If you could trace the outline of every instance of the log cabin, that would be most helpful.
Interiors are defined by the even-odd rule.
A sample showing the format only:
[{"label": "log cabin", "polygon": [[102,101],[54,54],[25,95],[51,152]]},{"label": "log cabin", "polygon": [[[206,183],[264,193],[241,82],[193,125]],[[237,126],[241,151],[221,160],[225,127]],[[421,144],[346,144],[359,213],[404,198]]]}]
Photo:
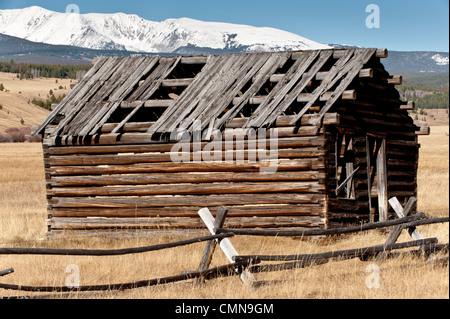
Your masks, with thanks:
[{"label": "log cabin", "polygon": [[101,58],[33,133],[42,135],[47,189],[49,235],[64,232],[128,232],[205,229],[197,213],[201,208],[208,207],[214,214],[221,205],[230,208],[225,227],[274,229],[287,228],[331,228],[345,225],[386,220],[394,216],[387,199],[395,196],[402,202],[417,194],[417,173],[419,154],[418,134],[429,134],[429,128],[416,126],[407,112],[415,107],[412,102],[402,102],[395,86],[402,83],[402,77],[388,74],[381,61],[389,55],[386,49],[349,49],[197,56]]}]

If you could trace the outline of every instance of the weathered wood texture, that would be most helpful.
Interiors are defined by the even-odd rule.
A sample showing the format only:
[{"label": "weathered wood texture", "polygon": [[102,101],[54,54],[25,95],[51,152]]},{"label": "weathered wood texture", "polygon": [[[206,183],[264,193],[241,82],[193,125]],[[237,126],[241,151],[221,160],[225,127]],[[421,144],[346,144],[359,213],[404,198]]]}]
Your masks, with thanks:
[{"label": "weathered wood texture", "polygon": [[[419,148],[417,135],[429,132],[415,126],[395,86],[401,83],[401,76],[391,76],[384,68],[379,59],[387,56],[387,50],[358,49],[223,55],[203,57],[102,58],[35,132],[44,134],[44,149],[48,192],[49,226],[51,230],[76,229],[145,229],[202,227],[196,211],[208,206],[214,213],[221,205],[229,207],[228,226],[243,228],[320,227],[324,228],[389,218],[393,213],[386,204],[386,199],[396,197],[402,202],[417,195],[417,168]],[[260,138],[277,135],[277,152],[259,152],[260,148],[270,148],[270,140],[259,146]],[[351,142],[352,160],[341,165],[340,147]],[[186,136],[202,142],[195,146],[184,140]],[[276,174],[260,174],[269,170]]]},{"label": "weathered wood texture", "polygon": [[[49,230],[155,229],[168,228],[205,228],[197,214],[202,207],[210,207],[213,212],[221,206],[227,206],[229,210],[226,226],[239,228],[320,227],[324,225],[324,164],[321,160],[325,154],[323,136],[302,136],[301,132],[289,138],[282,138],[277,142],[278,149],[276,157],[270,157],[270,142],[258,144],[249,139],[230,143],[216,142],[216,150],[231,149],[217,157],[214,162],[193,162],[198,156],[210,154],[210,144],[203,142],[196,147],[193,143],[107,146],[88,146],[48,147],[44,148],[48,192]],[[200,152],[185,152],[187,162],[172,163],[171,151],[180,145],[188,146],[192,150],[197,147]],[[264,169],[275,167],[274,174],[264,174]],[[257,155],[253,163],[253,155]]]},{"label": "weathered wood texture", "polygon": [[[399,94],[392,84],[388,83],[389,75],[377,59],[373,59],[366,65],[374,70],[373,79],[356,78],[350,87],[356,90],[358,97],[356,101],[342,101],[335,104],[330,111],[338,113],[340,121],[336,128],[327,132],[327,143],[333,150],[328,152],[326,162],[329,167],[335,167],[336,146],[338,131],[352,137],[354,157],[353,167],[360,167],[354,178],[355,199],[348,199],[336,196],[333,192],[338,183],[332,169],[327,169],[327,193],[329,197],[329,213],[328,218],[330,227],[338,226],[346,222],[352,223],[355,219],[361,222],[379,220],[379,207],[388,207],[386,218],[396,216],[392,208],[386,206],[387,199],[396,197],[404,204],[410,197],[417,197],[417,172],[420,146],[416,134],[417,129],[407,111],[402,109]],[[372,156],[368,160],[367,153],[367,135],[371,141],[378,139],[381,143],[385,143],[385,162],[376,157],[382,147],[371,145]],[[385,183],[384,187],[386,191],[382,197],[383,205],[379,204],[379,191],[384,188],[379,184],[379,164],[384,164]],[[372,210],[371,215],[367,214]]]}]

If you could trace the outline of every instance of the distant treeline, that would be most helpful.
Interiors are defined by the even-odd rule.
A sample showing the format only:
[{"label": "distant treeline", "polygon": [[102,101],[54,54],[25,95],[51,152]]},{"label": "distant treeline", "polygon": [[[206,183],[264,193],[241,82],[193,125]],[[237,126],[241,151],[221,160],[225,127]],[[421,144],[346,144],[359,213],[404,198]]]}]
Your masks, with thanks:
[{"label": "distant treeline", "polygon": [[405,75],[403,85],[397,87],[398,91],[403,99],[409,101],[414,101],[416,105],[416,109],[449,109],[449,72],[444,73],[437,73],[427,74],[415,73]]},{"label": "distant treeline", "polygon": [[14,59],[9,62],[0,62],[0,72],[14,73],[18,73],[18,78],[23,79],[30,79],[40,77],[48,78],[71,79],[77,79],[84,75],[92,66],[90,65],[49,65],[43,64],[19,63],[14,62]]},{"label": "distant treeline", "polygon": [[418,98],[416,102],[417,108],[428,109],[449,109],[449,91],[447,88],[445,91],[436,93],[424,96],[425,97]]},{"label": "distant treeline", "polygon": [[432,88],[428,87],[424,87],[415,85],[401,85],[398,89],[403,100],[414,101],[417,109],[449,109],[449,88],[437,89]]}]

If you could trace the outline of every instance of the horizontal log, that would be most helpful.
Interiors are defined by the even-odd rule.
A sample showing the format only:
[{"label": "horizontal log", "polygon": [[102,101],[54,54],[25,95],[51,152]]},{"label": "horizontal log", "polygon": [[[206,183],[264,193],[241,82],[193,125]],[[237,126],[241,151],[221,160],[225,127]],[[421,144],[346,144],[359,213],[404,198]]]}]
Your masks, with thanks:
[{"label": "horizontal log", "polygon": [[[361,70],[358,75],[361,78],[372,78],[374,72],[372,68],[367,68]],[[324,80],[329,76],[330,72],[324,71],[322,72],[317,72],[315,79],[319,81],[323,81]],[[306,74],[307,76],[307,73]]]},{"label": "horizontal log", "polygon": [[196,163],[185,163],[175,164],[170,162],[166,163],[152,163],[136,164],[127,166],[123,165],[97,166],[54,166],[45,171],[53,176],[76,175],[97,175],[120,174],[157,173],[195,172],[266,172],[275,169],[279,172],[282,171],[313,170],[325,168],[324,163],[315,159],[304,159],[302,160],[280,160],[276,163],[267,162],[251,163],[208,163],[204,162]]},{"label": "horizontal log", "polygon": [[162,195],[198,195],[221,194],[248,194],[271,193],[312,193],[317,194],[324,191],[324,185],[312,182],[308,183],[291,182],[287,183],[277,182],[279,183],[234,183],[192,184],[149,185],[125,186],[81,187],[76,188],[62,187],[54,187],[46,193],[51,196],[58,197],[113,196],[139,196]]},{"label": "horizontal log", "polygon": [[270,256],[266,255],[261,255],[235,256],[234,261],[240,261],[252,259],[264,261],[309,261],[319,259],[325,259],[342,258],[346,259],[351,258],[356,258],[364,256],[368,254],[374,254],[386,251],[422,246],[429,246],[438,242],[438,238],[427,238],[429,239],[424,239],[407,242],[388,245],[380,245],[361,248],[337,251],[315,254],[293,255],[274,255]]},{"label": "horizontal log", "polygon": [[187,78],[183,79],[167,79],[162,81],[162,87],[185,87],[190,85],[194,80],[194,78]]},{"label": "horizontal log", "polygon": [[188,152],[172,153],[159,153],[131,155],[114,155],[64,156],[50,157],[45,160],[46,164],[53,166],[69,166],[106,165],[118,165],[142,163],[151,163],[185,161],[191,162],[200,160],[207,161],[221,162],[238,160],[243,161],[248,161],[250,160],[257,161],[273,159],[312,158],[325,155],[324,151],[313,148],[299,148],[297,149],[280,149],[276,151],[272,150],[247,150],[241,151],[235,150],[225,151],[186,153]]},{"label": "horizontal log", "polygon": [[[351,106],[355,106],[355,108],[352,108],[352,113],[360,117],[367,118],[384,118],[387,116],[396,120],[392,122],[395,123],[400,121],[405,122],[409,121],[410,118],[407,112],[404,112],[398,108],[399,105],[398,100],[394,107],[382,107],[385,105],[381,104],[370,103],[359,101],[361,100],[355,101],[349,100],[348,102]],[[348,113],[348,108],[337,106],[336,111],[340,113]]]},{"label": "horizontal log", "polygon": [[403,110],[411,111],[415,109],[415,102],[413,101],[409,101],[407,102],[403,102],[406,104],[401,104],[400,109]]},{"label": "horizontal log", "polygon": [[416,135],[430,135],[431,133],[431,128],[428,126],[421,126],[417,132],[416,130]]},{"label": "horizontal log", "polygon": [[180,61],[181,64],[191,65],[194,64],[206,64],[208,59],[208,57],[206,56],[185,56],[187,57],[182,57]]},{"label": "horizontal log", "polygon": [[[82,142],[79,138],[74,138],[70,136],[54,137],[45,139],[44,144],[48,146],[57,146],[96,145],[114,145],[137,144],[163,144],[168,142],[166,141],[155,141],[152,134],[134,133],[129,133],[121,134],[117,133],[115,134],[103,134],[87,138],[89,139],[83,138]],[[294,127],[283,127],[267,130],[265,135],[267,138],[276,135],[280,138],[284,137],[305,136],[316,136],[323,132],[323,128],[319,132],[316,126],[305,126],[300,128]],[[248,139],[250,134],[256,130],[242,129],[227,129],[223,132],[213,132],[212,139],[226,138],[228,136],[232,136],[236,139]],[[181,140],[183,135],[181,133],[178,138],[173,140],[176,141]]]},{"label": "horizontal log", "polygon": [[376,53],[376,57],[379,58],[388,58],[389,54],[387,49],[383,48],[384,49],[377,49]]},{"label": "horizontal log", "polygon": [[[122,129],[123,132],[146,132],[157,122],[131,122],[125,124]],[[120,124],[118,123],[107,123],[103,125],[101,129],[101,133],[110,133]]]},{"label": "horizontal log", "polygon": [[367,69],[362,69],[359,74],[359,77],[362,78],[373,78],[374,76],[374,70],[371,68],[365,68]]},{"label": "horizontal log", "polygon": [[[44,147],[44,152],[46,156],[59,155],[95,154],[137,153],[169,152],[174,148],[177,143],[163,143],[159,144],[149,144],[127,145],[101,145],[93,147],[94,146],[78,146]],[[315,136],[311,137],[298,137],[278,138],[278,148],[309,147],[323,146],[325,143],[323,136]],[[222,149],[225,149],[225,141],[215,141],[211,142],[202,142],[201,147],[202,151],[206,146]],[[249,140],[239,141],[239,148],[243,145],[244,149],[248,149]],[[270,146],[271,140],[267,139],[264,144],[264,140],[257,141],[263,146]],[[236,149],[237,143],[233,143],[233,149]],[[231,149],[230,145],[227,144],[228,148]]]},{"label": "horizontal log", "polygon": [[[278,136],[278,138],[282,137],[305,136],[315,136],[321,134],[315,126],[294,127],[285,127],[273,128],[269,129],[262,133],[262,135],[258,133],[258,138],[262,137],[271,138]],[[221,137],[226,139],[232,137],[236,139],[244,139],[248,138],[253,136],[250,134],[256,131],[253,129],[238,128],[234,129],[227,129],[222,132],[213,132],[212,136],[214,140]],[[256,136],[252,137],[255,138]]]},{"label": "horizontal log", "polygon": [[[137,122],[135,123],[129,123],[125,124],[122,130],[124,132],[140,132],[144,133],[148,131],[155,122]],[[225,128],[242,128],[247,122],[250,118],[236,118],[225,124]],[[327,113],[324,117],[324,125],[335,125],[339,124],[339,115],[336,113]],[[276,127],[284,127],[291,126],[290,123],[295,116],[279,116],[276,122]],[[302,118],[300,124],[303,126],[311,125],[317,119],[318,115],[314,114],[305,114]],[[108,123],[104,124],[101,130],[102,133],[111,133],[120,123]],[[235,102],[240,101],[238,97]]]},{"label": "horizontal log", "polygon": [[386,221],[373,223],[363,224],[363,225],[347,227],[331,229],[312,230],[290,231],[282,231],[284,230],[276,231],[250,230],[237,230],[226,228],[222,228],[218,229],[218,233],[223,232],[232,232],[237,235],[254,236],[273,236],[277,237],[284,236],[290,237],[294,236],[299,237],[306,237],[321,236],[343,234],[353,233],[365,231],[375,229],[384,228],[392,226],[399,225],[409,222],[419,220],[426,218],[424,213],[419,214],[413,215],[403,218],[390,221]]},{"label": "horizontal log", "polygon": [[133,109],[137,107],[141,107],[142,103],[144,108],[166,108],[172,106],[175,102],[176,101],[171,99],[167,99],[161,100],[163,99],[158,99],[156,100],[149,100],[144,102],[142,101],[126,102],[122,102],[120,106],[124,109]]},{"label": "horizontal log", "polygon": [[[187,217],[194,218],[198,217],[198,211],[205,207],[197,206],[181,206],[179,207],[134,208],[115,208],[111,209],[105,208],[53,208],[51,211],[51,217],[77,217],[82,218],[91,217],[120,218],[133,217],[131,218],[148,217]],[[263,217],[286,216],[323,216],[324,212],[324,208],[319,204],[303,204],[299,205],[285,204],[279,204],[275,205],[242,205],[228,206],[230,210],[228,217]],[[210,205],[211,210],[218,208]]]},{"label": "horizontal log", "polygon": [[[333,59],[339,59],[346,55],[348,52],[348,50],[344,49],[337,49],[333,50]],[[378,49],[376,52],[376,57],[380,58],[384,58],[387,57],[388,52],[387,49]],[[303,54],[303,52],[293,52],[291,58],[293,60],[298,60]]]},{"label": "horizontal log", "polygon": [[[344,91],[341,97],[342,100],[356,100],[356,90],[346,90],[348,91]],[[314,95],[313,93],[301,93],[297,99],[298,102],[309,102]],[[319,99],[321,101],[327,101],[331,99],[334,94],[334,92],[327,92],[323,94],[322,94]]]},{"label": "horizontal log", "polygon": [[[356,91],[354,90],[348,90],[343,93],[341,98],[343,99],[341,100],[356,100]],[[263,103],[267,98],[267,96],[257,96],[250,99],[249,100],[249,104],[252,105],[259,105]],[[313,93],[301,93],[297,99],[298,102],[309,102],[310,100],[314,95]],[[327,101],[331,98],[334,93],[335,92],[326,92],[320,96],[319,101]],[[236,105],[240,103],[242,99],[240,98],[236,98],[233,100],[233,104]]]},{"label": "horizontal log", "polygon": [[[53,218],[48,222],[52,230],[97,230],[118,229],[127,230],[136,229],[140,230],[155,229],[203,229],[205,226],[200,218],[186,218],[182,217],[170,218],[163,218],[158,217],[154,218],[63,218]],[[293,227],[318,228],[324,224],[323,219],[319,217],[302,216],[296,217],[278,217],[240,218],[228,218],[226,224],[227,226],[235,228],[276,228]]]},{"label": "horizontal log", "polygon": [[243,173],[235,172],[215,173],[211,174],[205,173],[192,173],[144,174],[87,176],[82,176],[54,177],[47,183],[52,187],[85,186],[102,186],[125,185],[139,185],[162,184],[166,184],[189,183],[194,184],[198,183],[237,182],[276,182],[289,181],[293,182],[304,181],[317,181],[325,178],[325,173],[317,171],[299,171],[297,172],[279,172],[276,174],[263,174],[252,172]]},{"label": "horizontal log", "polygon": [[188,205],[208,207],[209,206],[246,205],[269,204],[317,204],[324,200],[324,195],[308,194],[257,194],[252,196],[232,195],[219,195],[197,196],[174,196],[158,197],[154,196],[148,197],[131,197],[83,198],[75,197],[53,198],[48,200],[49,204],[57,208],[119,208],[134,208],[138,209],[142,207],[153,207],[184,206]]},{"label": "horizontal log", "polygon": [[[293,126],[289,123],[297,116],[278,116],[276,123],[276,127],[289,127]],[[335,125],[339,124],[339,114],[335,113],[329,113],[324,116],[324,120],[323,125]],[[226,124],[226,128],[242,128],[247,122],[250,118],[236,118]],[[305,126],[312,125],[318,118],[318,114],[305,114],[300,121],[301,126]]]},{"label": "horizontal log", "polygon": [[388,79],[388,84],[397,85],[402,85],[403,83],[403,77],[400,75],[394,75],[392,78]]}]

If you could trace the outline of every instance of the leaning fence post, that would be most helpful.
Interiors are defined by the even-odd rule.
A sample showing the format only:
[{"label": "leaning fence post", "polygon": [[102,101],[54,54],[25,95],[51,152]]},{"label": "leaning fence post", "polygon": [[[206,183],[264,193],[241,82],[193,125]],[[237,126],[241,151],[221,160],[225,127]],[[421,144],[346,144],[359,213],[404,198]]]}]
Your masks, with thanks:
[{"label": "leaning fence post", "polygon": [[[414,205],[417,201],[417,198],[411,197],[405,207],[404,209],[401,204],[395,196],[388,201],[396,213],[399,218],[403,218],[407,216],[411,212]],[[411,227],[407,230],[413,240],[420,240],[424,239],[424,238],[417,229],[416,227]],[[388,241],[392,241],[393,244],[398,238],[402,229],[400,224],[399,226],[395,227],[389,236]],[[386,258],[388,252],[384,252],[384,253],[377,256],[377,260],[382,260]],[[429,259],[435,259],[434,254],[430,254]],[[422,250],[423,246],[418,249]]]},{"label": "leaning fence post", "polygon": [[[411,196],[404,209],[396,197],[395,197],[388,201],[396,212],[399,218],[403,218],[409,216],[413,209],[413,208],[417,201],[417,198]],[[402,230],[402,225],[398,225],[393,228],[388,237],[385,243],[385,247],[393,244],[398,240]],[[387,250],[381,253],[376,256],[376,261],[381,261],[386,259],[389,253]]]},{"label": "leaning fence post", "polygon": [[[229,239],[227,238],[218,241],[220,247],[228,259],[231,263],[235,263],[234,257],[239,255]],[[214,226],[215,220],[208,208],[202,208],[198,213],[212,235],[216,235],[216,230]],[[248,269],[244,269],[243,271],[239,273],[242,281],[249,286],[254,287],[256,283],[256,280]]]},{"label": "leaning fence post", "polygon": [[[405,210],[402,206],[396,197],[389,199],[389,202],[393,208],[399,218],[402,218],[406,217],[405,213],[409,214],[412,209],[412,207],[405,206]],[[419,240],[423,239],[423,237],[416,228],[417,227],[412,227],[408,229],[408,231],[413,240]],[[413,197],[409,200],[414,202],[414,204],[417,200],[417,199]],[[408,210],[410,211],[406,211],[406,208],[410,209]]]},{"label": "leaning fence post", "polygon": [[[218,241],[214,240],[206,242],[206,246],[199,266],[198,271],[203,271],[208,269],[211,263],[214,252]],[[214,224],[214,229],[222,228],[224,224],[226,217],[228,213],[228,208],[224,206],[220,206],[218,210]],[[204,278],[200,277],[195,280],[193,284],[200,284],[204,282]]]}]

